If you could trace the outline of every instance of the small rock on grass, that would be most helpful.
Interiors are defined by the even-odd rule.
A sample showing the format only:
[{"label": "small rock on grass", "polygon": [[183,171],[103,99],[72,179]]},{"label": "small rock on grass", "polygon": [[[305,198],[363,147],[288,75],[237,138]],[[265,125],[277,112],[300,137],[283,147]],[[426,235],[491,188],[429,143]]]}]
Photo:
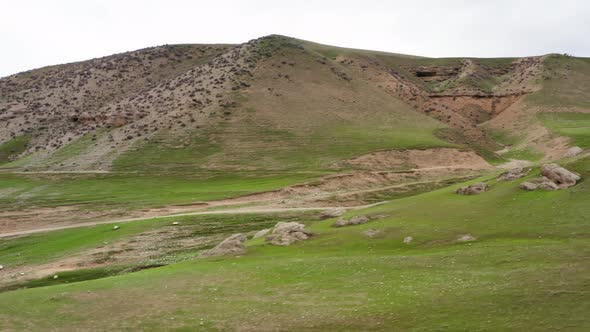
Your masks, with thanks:
[{"label": "small rock on grass", "polygon": [[465,234],[457,238],[457,241],[460,242],[469,242],[476,241],[476,238],[473,236],[469,234]]},{"label": "small rock on grass", "polygon": [[230,255],[240,255],[246,252],[245,242],[248,238],[244,235],[239,233],[238,234],[234,234],[224,240],[212,249],[203,252],[200,256],[203,257],[208,257]]},{"label": "small rock on grass", "polygon": [[120,226],[117,225],[113,227],[113,230],[116,230],[120,229]]},{"label": "small rock on grass", "polygon": [[363,232],[363,233],[366,237],[373,238],[381,234],[381,231],[379,230],[373,229],[369,229]]},{"label": "small rock on grass", "polygon": [[179,222],[172,222],[172,225],[176,226],[179,225]]},{"label": "small rock on grass", "polygon": [[273,245],[286,246],[298,241],[306,240],[311,237],[312,233],[305,229],[305,225],[301,223],[295,222],[278,222],[272,230],[271,234],[266,237],[266,241]]},{"label": "small rock on grass", "polygon": [[0,270],[3,270],[4,268],[4,266],[2,265],[0,265]]},{"label": "small rock on grass", "polygon": [[53,278],[54,280],[59,278],[59,276],[57,274],[53,276]]},{"label": "small rock on grass", "polygon": [[583,152],[583,149],[577,146],[575,146],[570,148],[569,148],[565,155],[565,157],[571,157],[576,156]]},{"label": "small rock on grass", "polygon": [[341,208],[336,208],[334,209],[329,209],[324,211],[320,214],[320,218],[321,220],[333,218],[342,216],[345,212],[345,210]]},{"label": "small rock on grass", "polygon": [[406,244],[411,244],[412,240],[413,242],[413,237],[409,236],[408,236],[404,238],[403,243]]},{"label": "small rock on grass", "polygon": [[355,216],[350,219],[346,219],[342,218],[338,219],[333,225],[333,227],[341,227],[346,226],[357,225],[366,223],[371,220],[366,216],[364,215],[358,215],[360,216]]},{"label": "small rock on grass", "polygon": [[488,184],[484,182],[480,182],[464,187],[462,187],[456,190],[457,195],[458,194],[465,195],[475,195],[480,194],[489,190],[489,188],[490,188]]},{"label": "small rock on grass", "polygon": [[506,181],[511,181],[525,176],[528,172],[529,171],[525,172],[525,170],[521,167],[516,167],[518,168],[513,168],[502,174],[498,177],[499,180]]}]

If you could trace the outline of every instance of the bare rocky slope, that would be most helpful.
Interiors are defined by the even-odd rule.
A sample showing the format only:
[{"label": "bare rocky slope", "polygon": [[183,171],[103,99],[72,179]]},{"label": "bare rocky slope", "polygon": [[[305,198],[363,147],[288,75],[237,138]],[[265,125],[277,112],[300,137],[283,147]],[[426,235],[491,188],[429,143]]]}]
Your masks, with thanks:
[{"label": "bare rocky slope", "polygon": [[[316,163],[319,169],[352,164],[338,162],[380,150],[444,147],[453,144],[464,149],[471,149],[488,159],[496,157],[491,152],[503,148],[489,134],[489,124],[500,115],[521,110],[523,97],[541,89],[545,57],[532,57],[515,59],[431,59],[376,52],[336,48],[272,34],[241,45],[178,45],[155,47],[82,62],[42,68],[0,79],[0,147],[8,151],[2,167],[12,169],[58,170],[85,170],[186,169],[229,170],[293,169]],[[399,137],[374,137],[366,133],[372,130],[390,133],[399,129],[409,131],[420,129],[444,140],[414,138],[409,133],[406,142]],[[349,146],[348,141],[363,142],[363,146]],[[333,146],[326,150],[318,150],[314,145]]]}]

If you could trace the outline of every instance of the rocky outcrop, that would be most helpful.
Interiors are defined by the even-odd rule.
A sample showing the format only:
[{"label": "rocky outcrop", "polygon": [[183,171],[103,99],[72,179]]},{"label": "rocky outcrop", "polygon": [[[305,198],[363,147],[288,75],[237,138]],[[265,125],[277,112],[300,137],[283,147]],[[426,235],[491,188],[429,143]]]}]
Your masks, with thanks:
[{"label": "rocky outcrop", "polygon": [[581,178],[579,174],[570,171],[556,164],[546,164],[541,167],[541,177],[528,181],[524,182],[519,185],[519,188],[529,191],[533,191],[537,189],[552,190],[556,190],[568,188],[574,186]]},{"label": "rocky outcrop", "polygon": [[266,237],[266,241],[272,245],[285,246],[291,245],[292,243],[300,241],[305,240],[311,237],[312,233],[306,230],[304,224],[296,222],[278,222],[272,230],[271,234]]},{"label": "rocky outcrop", "polygon": [[473,195],[480,194],[484,192],[489,190],[489,188],[490,188],[488,184],[484,182],[480,182],[464,187],[462,187],[456,190],[457,195],[458,194],[465,195]]},{"label": "rocky outcrop", "polygon": [[557,185],[559,189],[567,188],[573,186],[581,179],[579,174],[570,171],[556,164],[544,164],[541,169],[541,174],[553,182]]},{"label": "rocky outcrop", "polygon": [[355,216],[350,219],[341,218],[336,221],[337,222],[333,224],[333,227],[339,227],[355,225],[363,224],[369,222],[370,220],[367,216],[361,215],[357,216]]},{"label": "rocky outcrop", "polygon": [[241,255],[246,253],[245,242],[248,238],[244,235],[239,233],[230,236],[213,248],[204,252],[199,256],[203,257],[224,256],[231,255]]}]

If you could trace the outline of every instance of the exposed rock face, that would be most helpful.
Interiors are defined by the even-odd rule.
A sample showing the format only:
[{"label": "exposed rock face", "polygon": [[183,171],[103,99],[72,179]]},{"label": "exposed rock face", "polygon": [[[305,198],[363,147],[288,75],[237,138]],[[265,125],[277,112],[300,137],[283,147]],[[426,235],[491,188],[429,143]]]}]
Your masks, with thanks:
[{"label": "exposed rock face", "polygon": [[266,241],[273,245],[286,246],[296,242],[308,239],[311,235],[313,234],[305,229],[305,225],[297,222],[278,222],[272,230],[271,234],[266,237]]},{"label": "exposed rock face", "polygon": [[350,219],[347,219],[341,218],[332,225],[335,227],[339,227],[355,225],[367,223],[367,222],[371,220],[366,216],[362,215],[358,216],[355,216]]},{"label": "exposed rock face", "polygon": [[335,208],[337,209],[331,209],[324,211],[320,214],[320,218],[321,220],[333,218],[342,216],[345,212],[345,210],[340,208]]},{"label": "exposed rock face", "polygon": [[458,194],[465,195],[473,195],[480,194],[484,192],[489,190],[489,186],[488,184],[484,182],[479,182],[481,183],[477,183],[464,187],[462,187],[456,190],[457,195]]},{"label": "exposed rock face", "polygon": [[499,176],[498,179],[504,181],[510,181],[515,180],[524,176],[528,173],[528,169],[526,172],[522,167],[517,167],[511,169],[504,173]]},{"label": "exposed rock face", "polygon": [[569,148],[565,155],[565,157],[572,157],[578,155],[583,152],[583,149],[577,146],[575,146],[570,148]]},{"label": "exposed rock face", "polygon": [[541,174],[552,182],[556,184],[558,188],[556,189],[562,189],[570,187],[575,185],[580,179],[580,175],[572,172],[556,164],[544,164],[541,169]]},{"label": "exposed rock face", "polygon": [[271,229],[265,229],[258,231],[253,237],[254,239],[262,237],[269,233]]},{"label": "exposed rock face", "polygon": [[244,244],[247,239],[245,235],[239,233],[230,236],[213,248],[202,253],[200,257],[224,256],[227,255],[240,255],[245,253],[246,249]]}]

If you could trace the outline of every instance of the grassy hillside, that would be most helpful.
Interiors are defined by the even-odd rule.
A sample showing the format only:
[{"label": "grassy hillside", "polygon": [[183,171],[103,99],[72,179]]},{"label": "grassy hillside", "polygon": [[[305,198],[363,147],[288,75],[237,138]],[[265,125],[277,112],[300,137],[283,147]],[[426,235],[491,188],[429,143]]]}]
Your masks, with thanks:
[{"label": "grassy hillside", "polygon": [[527,100],[535,104],[549,106],[590,108],[590,91],[587,86],[590,86],[590,58],[577,58],[560,55],[549,55],[544,63],[545,68],[541,83],[543,88],[538,92],[527,97]]},{"label": "grassy hillside", "polygon": [[542,123],[553,132],[558,135],[567,136],[572,138],[572,144],[584,148],[590,148],[590,113],[540,113],[539,117]]},{"label": "grassy hillside", "polygon": [[[517,188],[518,182],[498,182],[491,180],[492,190],[479,196],[460,196],[453,193],[454,186],[355,213],[381,215],[380,219],[363,225],[336,229],[329,226],[334,220],[313,223],[314,239],[289,247],[271,247],[258,240],[249,242],[249,253],[243,257],[200,260],[100,280],[11,292],[0,294],[1,328],[6,329],[73,328],[162,329],[325,330],[390,330],[392,325],[401,330],[519,330],[523,329],[548,330],[561,329],[581,331],[590,328],[586,313],[590,310],[587,281],[589,248],[587,199],[590,188],[587,181],[567,190],[552,192],[526,192]],[[568,166],[587,179],[590,174],[590,159],[584,159]],[[469,233],[478,240],[461,244],[456,238]],[[369,229],[380,230],[380,234],[371,239],[361,233]],[[415,237],[410,245],[401,243],[405,236]]]},{"label": "grassy hillside", "polygon": [[281,188],[295,183],[302,182],[313,177],[309,174],[198,174],[191,175],[181,174],[136,174],[132,173],[94,174],[0,174],[0,207],[5,209],[41,206],[78,205],[85,208],[134,209],[146,207],[214,200]]}]

